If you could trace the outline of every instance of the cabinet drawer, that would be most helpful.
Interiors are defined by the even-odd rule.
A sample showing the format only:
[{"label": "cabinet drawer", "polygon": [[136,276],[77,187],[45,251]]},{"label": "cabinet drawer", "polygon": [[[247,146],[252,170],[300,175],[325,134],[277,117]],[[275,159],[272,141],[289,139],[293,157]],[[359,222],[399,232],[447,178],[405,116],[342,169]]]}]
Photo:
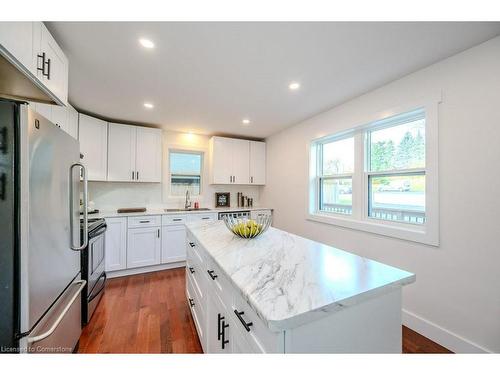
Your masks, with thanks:
[{"label": "cabinet drawer", "polygon": [[192,284],[195,294],[200,302],[202,309],[206,304],[206,288],[207,290],[206,281],[206,277],[202,273],[202,269],[198,266],[194,264],[188,259],[186,263],[186,274],[187,274],[186,278]]},{"label": "cabinet drawer", "polygon": [[205,212],[207,213],[203,213],[189,214],[187,216],[187,222],[200,222],[198,221],[211,222],[217,220],[217,213],[211,212]]},{"label": "cabinet drawer", "polygon": [[202,308],[202,304],[197,299],[193,287],[192,282],[189,277],[186,280],[186,293],[187,303],[189,307],[198,333],[199,339],[204,351],[206,351],[206,328],[204,312]]},{"label": "cabinet drawer", "polygon": [[148,215],[146,216],[140,216],[128,217],[128,228],[146,227],[159,226],[161,225],[161,216],[159,215]]},{"label": "cabinet drawer", "polygon": [[186,215],[163,215],[162,218],[162,225],[179,224],[184,224],[186,221]]},{"label": "cabinet drawer", "polygon": [[188,231],[187,236],[187,245],[186,243],[188,257],[192,255],[193,262],[198,263],[202,267],[205,263],[205,258],[203,254],[203,250],[202,249],[198,243]]},{"label": "cabinet drawer", "polygon": [[[255,352],[272,353],[284,352],[283,343],[283,333],[276,333],[269,330],[256,313],[240,295],[236,292],[234,292],[230,310],[239,332],[253,348]],[[246,323],[247,327],[246,328],[244,323]]]},{"label": "cabinet drawer", "polygon": [[232,299],[233,289],[227,278],[223,275],[218,266],[212,261],[206,261],[205,265],[205,272],[207,277],[208,287],[210,289],[210,293],[215,293],[223,303],[225,308],[229,310],[231,306]]}]

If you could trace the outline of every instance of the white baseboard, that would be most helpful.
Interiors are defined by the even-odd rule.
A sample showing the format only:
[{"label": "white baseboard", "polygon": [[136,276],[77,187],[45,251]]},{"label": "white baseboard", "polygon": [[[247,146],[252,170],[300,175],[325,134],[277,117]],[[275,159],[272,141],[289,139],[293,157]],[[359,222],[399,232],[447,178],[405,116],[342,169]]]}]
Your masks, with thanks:
[{"label": "white baseboard", "polygon": [[404,325],[437,343],[456,353],[491,353],[493,352],[462,337],[419,316],[404,309],[402,311],[402,320]]},{"label": "white baseboard", "polygon": [[106,272],[107,278],[113,278],[126,276],[144,273],[153,272],[170,269],[176,268],[185,267],[186,261],[181,261],[167,264],[156,265],[152,266],[127,269],[116,271],[110,271]]}]

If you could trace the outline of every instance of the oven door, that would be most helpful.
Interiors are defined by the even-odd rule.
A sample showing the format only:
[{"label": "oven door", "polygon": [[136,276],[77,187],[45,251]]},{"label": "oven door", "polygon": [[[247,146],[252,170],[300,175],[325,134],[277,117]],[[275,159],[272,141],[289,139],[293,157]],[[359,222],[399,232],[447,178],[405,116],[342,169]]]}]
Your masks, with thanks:
[{"label": "oven door", "polygon": [[94,238],[89,239],[88,250],[88,281],[87,296],[89,299],[95,291],[94,289],[100,285],[97,285],[102,278],[104,272],[105,266],[105,247],[104,232],[106,231],[106,227],[99,229],[100,232],[95,234]]}]

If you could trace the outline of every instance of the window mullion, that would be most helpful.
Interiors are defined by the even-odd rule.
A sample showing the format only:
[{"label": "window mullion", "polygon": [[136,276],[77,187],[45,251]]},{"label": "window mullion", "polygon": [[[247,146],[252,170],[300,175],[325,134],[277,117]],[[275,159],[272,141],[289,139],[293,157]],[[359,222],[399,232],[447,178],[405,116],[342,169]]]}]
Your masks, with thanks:
[{"label": "window mullion", "polygon": [[364,132],[357,132],[354,136],[354,172],[352,176],[352,212],[353,218],[360,219],[362,218],[364,199],[363,173],[364,169]]}]

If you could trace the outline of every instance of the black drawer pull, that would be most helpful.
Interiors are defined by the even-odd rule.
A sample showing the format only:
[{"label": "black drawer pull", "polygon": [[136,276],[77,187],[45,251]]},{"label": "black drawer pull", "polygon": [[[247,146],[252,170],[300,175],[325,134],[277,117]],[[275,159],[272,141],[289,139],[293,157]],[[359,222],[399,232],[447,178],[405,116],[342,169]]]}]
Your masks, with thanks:
[{"label": "black drawer pull", "polygon": [[250,333],[250,326],[254,325],[253,324],[252,322],[247,322],[243,319],[241,315],[244,315],[244,312],[238,312],[236,308],[234,311],[234,312],[248,333],[249,331]]},{"label": "black drawer pull", "polygon": [[206,220],[210,219],[210,217],[203,217],[202,220]]},{"label": "black drawer pull", "polygon": [[191,247],[195,247],[195,244],[193,242],[189,242],[189,244]]},{"label": "black drawer pull", "polygon": [[0,200],[6,200],[6,196],[7,186],[6,188],[7,177],[6,173],[2,173],[0,177]]},{"label": "black drawer pull", "polygon": [[191,298],[187,299],[189,300],[190,307],[194,307],[195,305],[194,300]]},{"label": "black drawer pull", "polygon": [[0,150],[2,153],[3,154],[7,154],[8,148],[8,135],[7,133],[8,129],[7,127],[3,127],[0,133],[1,138],[0,142]]},{"label": "black drawer pull", "polygon": [[151,221],[149,220],[140,220],[139,223],[148,223]]},{"label": "black drawer pull", "polygon": [[182,219],[180,218],[174,218],[173,221],[182,221]]},{"label": "black drawer pull", "polygon": [[224,317],[219,313],[218,314],[218,331],[217,329],[218,337],[218,341],[220,341],[222,335],[221,328],[221,324],[223,319],[224,321]]},{"label": "black drawer pull", "polygon": [[195,273],[195,269],[192,267],[188,267],[191,274]]},{"label": "black drawer pull", "polygon": [[214,270],[207,270],[207,272],[210,276],[212,280],[215,280],[218,276],[216,275]]}]

